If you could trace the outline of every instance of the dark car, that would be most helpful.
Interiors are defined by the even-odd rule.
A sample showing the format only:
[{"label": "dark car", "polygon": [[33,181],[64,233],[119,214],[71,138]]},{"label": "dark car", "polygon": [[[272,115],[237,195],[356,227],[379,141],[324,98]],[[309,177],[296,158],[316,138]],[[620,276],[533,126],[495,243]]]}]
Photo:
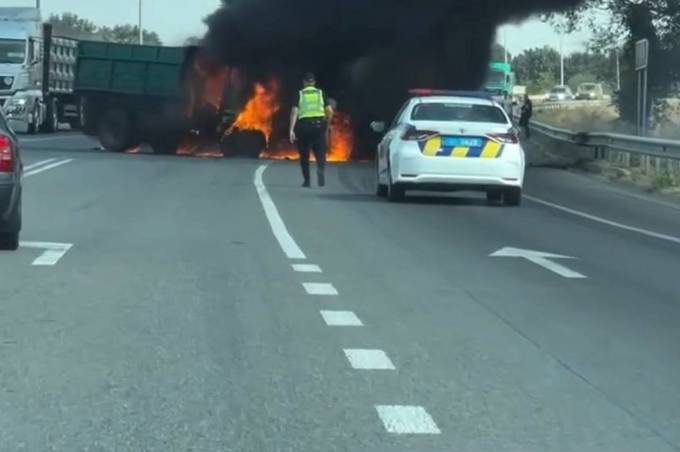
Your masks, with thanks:
[{"label": "dark car", "polygon": [[21,181],[23,166],[21,161],[17,137],[7,124],[3,113],[0,108],[0,249],[9,250],[16,250],[19,245],[19,238],[22,222],[22,196]]}]

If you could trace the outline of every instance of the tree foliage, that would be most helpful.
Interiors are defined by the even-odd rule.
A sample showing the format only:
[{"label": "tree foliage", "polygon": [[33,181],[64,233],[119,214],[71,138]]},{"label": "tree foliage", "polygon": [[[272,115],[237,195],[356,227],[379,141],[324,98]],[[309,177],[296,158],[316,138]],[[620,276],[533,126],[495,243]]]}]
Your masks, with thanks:
[{"label": "tree foliage", "polygon": [[[125,24],[112,27],[101,27],[86,19],[80,17],[76,14],[67,12],[60,15],[51,15],[48,20],[54,27],[55,33],[76,38],[80,38],[97,39],[107,41],[129,44],[136,44],[139,40],[139,27],[134,25]],[[143,30],[144,43],[150,45],[161,45],[162,41],[156,32]]]},{"label": "tree foliage", "polygon": [[[680,0],[586,0],[580,7],[566,14],[566,22],[569,28],[589,27],[596,33],[592,43],[593,48],[604,50],[622,46],[622,88],[617,100],[619,111],[622,118],[634,122],[636,117],[637,75],[634,68],[635,50],[635,42],[641,39],[648,39],[650,43],[649,60],[649,87],[650,103],[647,107],[659,115],[664,99],[673,93],[680,79]],[[609,18],[603,24],[594,18],[603,16]]]}]

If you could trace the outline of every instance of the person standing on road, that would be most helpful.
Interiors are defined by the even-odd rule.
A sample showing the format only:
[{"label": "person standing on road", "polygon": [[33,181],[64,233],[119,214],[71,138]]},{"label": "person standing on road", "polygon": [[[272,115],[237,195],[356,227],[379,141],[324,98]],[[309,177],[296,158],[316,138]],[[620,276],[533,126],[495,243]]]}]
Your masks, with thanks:
[{"label": "person standing on road", "polygon": [[528,94],[525,94],[520,116],[519,124],[524,130],[526,138],[529,139],[531,138],[530,125],[530,121],[533,114],[533,105],[531,100]]},{"label": "person standing on road", "polygon": [[325,100],[323,91],[316,87],[316,79],[313,73],[307,73],[303,79],[303,88],[299,93],[298,104],[292,108],[290,119],[290,140],[293,145],[297,142],[300,157],[300,161],[303,178],[303,187],[310,187],[310,152],[314,153],[317,164],[318,185],[322,187],[325,185],[325,169],[329,127],[333,113],[333,109]]}]

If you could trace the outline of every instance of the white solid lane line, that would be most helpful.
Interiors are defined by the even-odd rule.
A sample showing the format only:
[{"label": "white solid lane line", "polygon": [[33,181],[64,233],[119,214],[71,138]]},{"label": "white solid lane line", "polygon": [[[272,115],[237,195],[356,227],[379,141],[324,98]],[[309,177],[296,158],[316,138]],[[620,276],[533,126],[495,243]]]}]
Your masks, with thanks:
[{"label": "white solid lane line", "polygon": [[557,204],[532,196],[524,195],[525,198],[531,201],[574,215],[593,221],[610,226],[654,238],[672,242],[680,245],[680,237],[673,236],[656,232],[649,230],[620,223],[590,214]]},{"label": "white solid lane line", "polygon": [[321,310],[321,315],[328,326],[349,327],[359,327],[363,326],[363,324],[353,311],[335,311]]},{"label": "white solid lane line", "polygon": [[73,161],[73,159],[67,159],[65,160],[60,161],[44,166],[42,166],[38,168],[28,172],[24,173],[24,177],[28,177],[39,174],[41,173],[55,168],[69,163]]},{"label": "white solid lane line", "polygon": [[305,255],[290,234],[287,229],[275,205],[268,192],[263,180],[263,174],[269,165],[262,165],[256,170],[254,178],[254,183],[260,200],[273,233],[287,257],[291,259],[306,259]]},{"label": "white solid lane line", "polygon": [[358,370],[395,370],[395,366],[385,352],[381,350],[357,349],[344,349],[344,352],[352,368]]},{"label": "white solid lane line", "polygon": [[322,273],[322,269],[317,265],[311,264],[292,264],[294,271],[304,273]]},{"label": "white solid lane line", "polygon": [[376,409],[381,420],[389,433],[400,434],[441,434],[440,430],[430,415],[423,407],[417,406],[376,405]]},{"label": "white solid lane line", "polygon": [[336,288],[331,284],[329,283],[302,283],[305,290],[309,295],[332,296],[337,296],[338,292]]},{"label": "white solid lane line", "polygon": [[48,159],[37,162],[30,165],[24,166],[24,171],[29,171],[40,166],[42,166],[50,163],[56,160],[55,158],[50,158],[52,159]]}]

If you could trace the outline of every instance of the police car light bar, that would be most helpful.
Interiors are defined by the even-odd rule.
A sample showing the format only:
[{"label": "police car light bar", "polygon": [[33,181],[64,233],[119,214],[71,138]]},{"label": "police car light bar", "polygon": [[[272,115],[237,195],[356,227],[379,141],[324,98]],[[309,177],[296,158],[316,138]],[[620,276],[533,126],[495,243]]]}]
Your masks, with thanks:
[{"label": "police car light bar", "polygon": [[410,95],[416,97],[439,96],[447,96],[464,97],[484,99],[489,100],[493,100],[493,97],[491,93],[483,91],[466,91],[448,90],[426,89],[412,89],[408,91]]}]

